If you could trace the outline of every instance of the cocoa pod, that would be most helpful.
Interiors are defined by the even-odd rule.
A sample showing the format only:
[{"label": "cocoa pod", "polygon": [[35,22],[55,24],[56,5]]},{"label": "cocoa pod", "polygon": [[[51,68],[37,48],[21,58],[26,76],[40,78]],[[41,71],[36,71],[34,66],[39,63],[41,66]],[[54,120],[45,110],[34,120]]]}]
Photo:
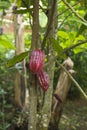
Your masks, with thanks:
[{"label": "cocoa pod", "polygon": [[43,51],[39,49],[35,50],[32,51],[30,56],[29,67],[32,73],[33,72],[35,74],[42,70],[44,63],[44,59],[45,55]]},{"label": "cocoa pod", "polygon": [[47,90],[49,87],[49,77],[47,73],[45,71],[41,70],[38,74],[37,72],[37,78],[41,87],[44,91],[48,91]]}]

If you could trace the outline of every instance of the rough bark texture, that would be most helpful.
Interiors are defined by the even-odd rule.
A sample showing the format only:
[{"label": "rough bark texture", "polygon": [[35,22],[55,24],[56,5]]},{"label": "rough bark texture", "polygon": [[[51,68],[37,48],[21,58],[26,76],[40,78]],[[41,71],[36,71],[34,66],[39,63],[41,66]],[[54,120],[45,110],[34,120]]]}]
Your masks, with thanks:
[{"label": "rough bark texture", "polygon": [[[53,82],[54,72],[55,62],[51,62],[51,63],[48,68],[47,71],[50,78],[50,83],[49,88],[45,94],[44,97],[44,102],[41,112],[41,120],[39,121],[41,121],[39,125],[40,129],[39,127],[39,130],[48,130],[49,123],[51,116],[51,110],[52,100],[53,86]],[[52,49],[53,48],[50,48],[50,52]],[[53,56],[52,54],[51,56]]]},{"label": "rough bark texture", "polygon": [[38,46],[38,42],[39,38],[38,40],[39,36],[39,0],[33,0],[33,21],[32,34],[32,40],[31,49],[33,50],[37,48]]},{"label": "rough bark texture", "polygon": [[29,80],[30,78],[29,85],[29,91],[30,95],[29,102],[29,115],[28,126],[28,130],[36,130],[36,122],[37,108],[37,84],[36,77],[32,74],[30,74]]},{"label": "rough bark texture", "polygon": [[53,85],[54,71],[55,65],[55,61],[50,60],[53,59],[54,59],[55,55],[54,51],[52,47],[52,39],[53,35],[55,38],[55,32],[57,25],[57,1],[55,0],[54,2],[53,0],[49,2],[49,6],[52,8],[48,11],[48,23],[46,33],[44,37],[44,39],[42,45],[42,49],[44,48],[46,40],[48,40],[47,44],[48,44],[47,52],[47,56],[48,62],[47,60],[48,66],[46,66],[46,69],[48,74],[50,78],[50,83],[49,88],[45,94],[44,94],[42,98],[44,97],[43,103],[42,106],[42,110],[41,107],[39,108],[41,109],[39,115],[39,121],[38,125],[37,130],[48,130],[48,128],[51,116],[51,111],[52,101]]},{"label": "rough bark texture", "polygon": [[[71,81],[69,77],[63,69],[61,69],[60,76],[59,77],[57,86],[55,91],[53,95],[54,95],[53,101],[52,114],[50,125],[49,130],[54,130],[52,129],[58,130],[58,126],[61,116],[64,104],[69,90],[71,83]],[[74,73],[73,69],[72,71],[73,65],[73,63],[71,59],[69,58],[65,60],[63,64],[65,67],[69,72],[70,73],[73,75]]]},{"label": "rough bark texture", "polygon": [[[29,102],[29,109],[28,124],[28,130],[36,130],[36,126],[37,116],[36,118],[37,114],[37,85],[36,76],[34,75],[30,72],[29,73],[29,77],[28,82],[29,94],[30,92],[29,97],[30,95]],[[38,46],[39,32],[39,0],[33,0],[33,22],[32,35],[32,39],[31,50],[33,50],[37,48]]]}]

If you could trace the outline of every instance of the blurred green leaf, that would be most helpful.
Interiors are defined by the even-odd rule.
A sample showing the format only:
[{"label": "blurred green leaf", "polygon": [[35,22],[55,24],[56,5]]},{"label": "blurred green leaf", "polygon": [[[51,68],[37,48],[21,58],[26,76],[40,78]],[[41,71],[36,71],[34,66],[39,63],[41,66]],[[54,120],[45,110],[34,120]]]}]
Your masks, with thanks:
[{"label": "blurred green leaf", "polygon": [[59,54],[63,49],[60,45],[59,46],[58,40],[57,40],[54,38],[52,38],[52,45],[54,50]]},{"label": "blurred green leaf", "polygon": [[9,2],[5,1],[0,1],[0,8],[2,9],[5,8],[3,9],[8,8],[9,8],[10,4]]},{"label": "blurred green leaf", "polygon": [[15,46],[13,46],[9,39],[8,39],[4,37],[0,37],[0,46],[2,46],[7,49],[15,49]]},{"label": "blurred green leaf", "polygon": [[22,9],[18,10],[14,10],[13,13],[18,14],[24,14],[30,11],[32,11],[32,9]]},{"label": "blurred green leaf", "polygon": [[15,56],[7,62],[7,67],[9,67],[13,66],[17,63],[21,61],[27,56],[28,56],[29,51],[25,51],[27,52],[24,52],[16,56]]},{"label": "blurred green leaf", "polygon": [[69,39],[69,36],[67,32],[63,31],[58,31],[58,36],[64,39]]},{"label": "blurred green leaf", "polygon": [[40,12],[39,17],[40,26],[43,28],[46,27],[47,23],[47,17],[44,12]]}]

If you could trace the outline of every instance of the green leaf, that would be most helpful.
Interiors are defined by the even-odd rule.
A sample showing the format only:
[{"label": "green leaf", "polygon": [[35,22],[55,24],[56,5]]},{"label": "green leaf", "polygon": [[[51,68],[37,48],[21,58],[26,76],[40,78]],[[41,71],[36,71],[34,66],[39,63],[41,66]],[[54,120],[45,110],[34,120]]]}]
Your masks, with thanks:
[{"label": "green leaf", "polygon": [[[75,54],[82,52],[85,48],[86,50],[86,44],[83,44],[79,46],[74,49],[73,50]],[[79,42],[80,41],[84,41],[85,39],[85,37],[81,35],[77,36],[79,37],[76,37],[73,44],[75,44]]]},{"label": "green leaf", "polygon": [[10,4],[9,2],[4,1],[0,1],[0,7],[1,9],[5,8],[9,8]]},{"label": "green leaf", "polygon": [[44,12],[40,12],[39,17],[40,26],[43,28],[46,27],[47,23],[47,19],[48,21],[47,17]]},{"label": "green leaf", "polygon": [[18,14],[24,14],[30,11],[32,11],[32,9],[22,9],[18,10],[14,10],[13,13]]},{"label": "green leaf", "polygon": [[29,51],[25,51],[27,52],[24,52],[16,56],[15,56],[7,62],[7,67],[11,67],[15,65],[17,63],[21,61],[28,55]]},{"label": "green leaf", "polygon": [[75,38],[74,44],[75,44],[79,41],[84,41],[85,39],[85,37],[81,35],[79,35],[79,36]]},{"label": "green leaf", "polygon": [[7,49],[15,49],[15,48],[9,40],[9,39],[4,38],[6,37],[0,37],[0,46],[2,46]]},{"label": "green leaf", "polygon": [[67,33],[63,31],[58,31],[58,36],[64,39],[69,39],[69,37],[68,33]]},{"label": "green leaf", "polygon": [[58,40],[54,39],[53,37],[52,39],[52,44],[53,48],[58,54],[63,50],[61,46],[59,45]]}]

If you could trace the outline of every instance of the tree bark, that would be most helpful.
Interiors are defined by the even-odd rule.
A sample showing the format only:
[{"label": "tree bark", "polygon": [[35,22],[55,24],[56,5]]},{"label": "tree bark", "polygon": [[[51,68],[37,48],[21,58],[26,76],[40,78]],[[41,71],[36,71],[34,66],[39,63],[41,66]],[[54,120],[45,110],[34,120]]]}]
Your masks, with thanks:
[{"label": "tree bark", "polygon": [[[60,75],[59,77],[57,86],[55,91],[53,95],[54,95],[53,102],[52,113],[51,122],[50,120],[49,130],[54,130],[52,129],[58,130],[58,128],[59,122],[61,117],[64,104],[69,90],[71,83],[71,81],[69,77],[63,69],[61,69]],[[73,75],[75,72],[76,71],[72,70],[74,64],[73,63],[71,59],[69,58],[65,60],[63,64],[64,66],[69,72],[70,73]]]},{"label": "tree bark", "polygon": [[[37,116],[37,83],[36,76],[31,73],[30,71],[29,74],[28,84],[29,92],[29,98],[30,96],[29,101],[29,109],[28,124],[28,130],[36,130]],[[33,0],[33,22],[32,35],[31,50],[31,51],[38,48],[39,33],[39,0]]]},{"label": "tree bark", "polygon": [[37,130],[48,130],[48,128],[51,116],[51,111],[52,101],[53,85],[54,71],[55,65],[55,61],[50,60],[53,59],[54,59],[55,55],[55,53],[52,47],[52,37],[56,37],[55,36],[57,25],[57,1],[52,0],[49,2],[49,6],[51,7],[49,11],[48,12],[48,21],[46,33],[43,40],[42,44],[42,48],[43,50],[46,42],[46,40],[48,40],[47,45],[48,43],[47,54],[47,60],[48,66],[46,66],[46,70],[48,74],[50,79],[50,83],[49,88],[45,94],[44,93],[42,98],[44,97],[43,101],[42,110],[40,106],[40,110],[41,109],[39,114],[38,112],[39,117],[39,121],[37,122],[39,122],[37,128]]}]

